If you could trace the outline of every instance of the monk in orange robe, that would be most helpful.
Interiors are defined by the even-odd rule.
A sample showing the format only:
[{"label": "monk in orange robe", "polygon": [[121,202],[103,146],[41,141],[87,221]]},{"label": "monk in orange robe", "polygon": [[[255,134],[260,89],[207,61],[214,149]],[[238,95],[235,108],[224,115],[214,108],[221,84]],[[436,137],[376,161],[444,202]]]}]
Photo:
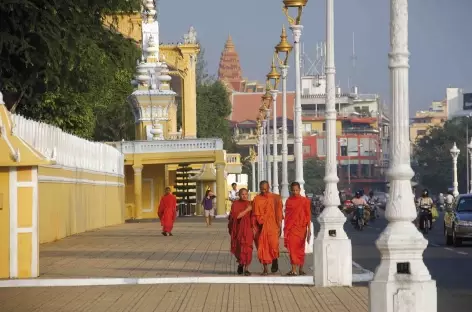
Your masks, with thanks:
[{"label": "monk in orange robe", "polygon": [[167,236],[173,236],[172,231],[174,222],[176,218],[176,197],[171,193],[171,189],[167,186],[165,189],[165,195],[161,198],[158,210],[158,216],[159,216],[162,228],[162,235]]},{"label": "monk in orange robe", "polygon": [[258,257],[263,266],[263,270],[262,275],[267,275],[268,271],[267,266],[279,257],[279,243],[280,229],[281,225],[278,220],[282,217],[277,217],[278,212],[276,208],[277,198],[275,195],[269,192],[269,185],[267,181],[260,181],[260,194],[255,197],[253,201],[253,210],[254,218],[253,220],[257,229],[256,231],[257,241]]},{"label": "monk in orange robe", "polygon": [[239,199],[233,202],[229,217],[228,228],[231,239],[231,253],[236,257],[238,264],[237,274],[241,275],[243,274],[247,276],[251,275],[248,268],[252,260],[253,244],[254,236],[251,218],[251,213],[252,207],[251,203],[248,199],[248,190],[242,187],[239,191]]},{"label": "monk in orange robe", "polygon": [[299,269],[298,275],[306,275],[303,269],[305,258],[305,241],[309,242],[311,234],[310,230],[311,214],[310,202],[307,198],[300,195],[300,186],[298,182],[293,182],[291,185],[291,196],[287,199],[285,209],[284,240],[284,246],[288,249],[292,268],[290,272],[287,273],[288,276],[293,276],[297,275],[296,269]]}]

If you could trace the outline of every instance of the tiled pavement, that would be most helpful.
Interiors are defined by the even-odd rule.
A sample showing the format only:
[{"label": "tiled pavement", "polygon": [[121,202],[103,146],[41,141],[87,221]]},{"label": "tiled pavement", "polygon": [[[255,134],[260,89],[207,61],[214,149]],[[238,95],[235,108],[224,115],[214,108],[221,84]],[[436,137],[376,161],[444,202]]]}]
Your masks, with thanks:
[{"label": "tiled pavement", "polygon": [[[57,242],[40,245],[40,279],[49,279],[127,277],[143,278],[152,277],[181,277],[200,276],[215,277],[234,276],[236,266],[234,258],[229,252],[229,240],[225,220],[217,220],[210,228],[205,226],[201,218],[180,218],[176,223],[173,237],[161,236],[159,223],[133,223],[110,227],[69,237]],[[159,285],[137,285],[61,287],[15,288],[0,288],[0,311],[139,311],[258,311],[367,311],[367,287],[339,288],[318,288],[309,286],[225,284],[161,284]],[[279,261],[281,272],[287,272],[289,265],[288,254],[283,250]],[[261,268],[255,257],[250,269],[257,275]],[[313,273],[308,269],[312,264],[312,256],[307,256],[306,273]],[[353,274],[360,269],[353,268]]]}]

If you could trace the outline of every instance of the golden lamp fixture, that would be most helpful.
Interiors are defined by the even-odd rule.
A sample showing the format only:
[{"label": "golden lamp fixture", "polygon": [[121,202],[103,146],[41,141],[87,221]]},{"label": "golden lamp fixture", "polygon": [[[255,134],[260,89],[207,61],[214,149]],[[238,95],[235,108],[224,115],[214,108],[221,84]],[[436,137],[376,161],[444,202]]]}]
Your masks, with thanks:
[{"label": "golden lamp fixture", "polygon": [[276,68],[275,61],[275,54],[272,60],[271,68],[270,72],[266,75],[267,79],[268,82],[271,87],[272,90],[276,90],[281,76],[278,72]]},{"label": "golden lamp fixture", "polygon": [[291,44],[287,41],[287,35],[285,27],[283,24],[281,36],[280,37],[281,39],[279,43],[275,47],[275,52],[276,56],[279,61],[280,65],[284,65],[286,66],[288,62],[288,58],[293,48]]},{"label": "golden lamp fixture", "polygon": [[[288,21],[290,25],[300,25],[302,12],[308,1],[309,0],[283,0],[283,11],[287,17]],[[294,18],[290,16],[288,10],[291,8],[295,8],[298,10],[298,14],[296,18]]]}]

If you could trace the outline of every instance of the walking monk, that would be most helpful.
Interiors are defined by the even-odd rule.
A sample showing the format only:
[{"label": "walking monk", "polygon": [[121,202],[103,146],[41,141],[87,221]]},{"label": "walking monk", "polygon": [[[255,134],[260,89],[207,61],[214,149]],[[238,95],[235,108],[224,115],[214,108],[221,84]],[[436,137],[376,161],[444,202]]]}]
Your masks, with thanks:
[{"label": "walking monk", "polygon": [[284,246],[288,249],[292,268],[290,272],[287,273],[288,276],[293,276],[297,275],[296,269],[299,268],[298,275],[306,275],[303,269],[305,257],[305,241],[309,242],[311,234],[310,230],[311,212],[310,206],[311,204],[307,198],[300,195],[300,184],[294,181],[291,185],[291,195],[286,201],[284,225]]},{"label": "walking monk", "polygon": [[176,198],[171,192],[170,187],[165,187],[165,195],[161,198],[158,210],[158,215],[160,219],[163,228],[162,235],[167,236],[173,236],[171,232],[172,232],[174,222],[176,218]]},{"label": "walking monk", "polygon": [[262,275],[268,275],[268,271],[267,266],[279,257],[279,240],[282,217],[276,206],[278,201],[276,196],[269,192],[269,185],[267,181],[260,181],[260,194],[254,198],[253,203],[254,224],[256,228],[256,246],[258,250],[258,256],[259,260],[263,265],[263,270]]},{"label": "walking monk", "polygon": [[235,255],[238,263],[237,273],[240,275],[244,274],[246,276],[252,275],[251,274],[248,269],[252,259],[254,234],[251,219],[251,214],[252,206],[250,201],[248,201],[248,190],[242,187],[239,191],[239,199],[233,201],[229,217],[228,228],[231,239],[231,253]]}]

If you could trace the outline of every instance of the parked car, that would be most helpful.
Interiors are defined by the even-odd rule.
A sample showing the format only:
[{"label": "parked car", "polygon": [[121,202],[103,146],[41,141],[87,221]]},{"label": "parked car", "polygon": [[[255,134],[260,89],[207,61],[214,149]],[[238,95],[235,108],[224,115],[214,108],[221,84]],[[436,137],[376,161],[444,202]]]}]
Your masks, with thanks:
[{"label": "parked car", "polygon": [[472,240],[472,194],[462,194],[456,197],[451,207],[446,209],[444,217],[444,235],[446,240],[446,244],[449,245],[460,246],[464,240]]}]

